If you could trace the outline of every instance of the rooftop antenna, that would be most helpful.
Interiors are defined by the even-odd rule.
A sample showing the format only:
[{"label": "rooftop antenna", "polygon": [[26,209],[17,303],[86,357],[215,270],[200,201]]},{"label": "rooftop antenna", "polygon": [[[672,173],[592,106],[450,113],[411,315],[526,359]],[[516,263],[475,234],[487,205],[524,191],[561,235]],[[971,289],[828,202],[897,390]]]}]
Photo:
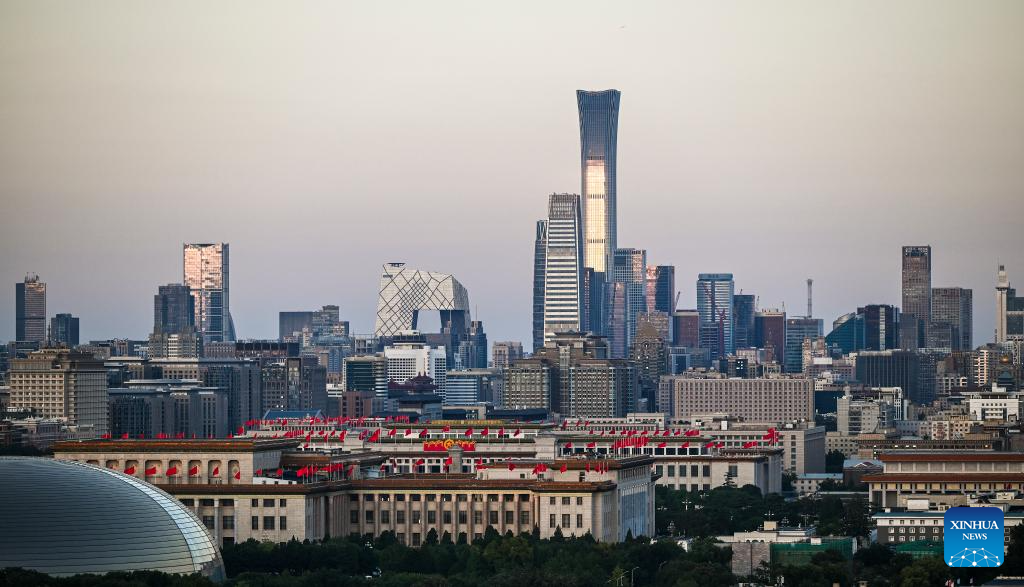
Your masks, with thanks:
[{"label": "rooftop antenna", "polygon": [[808,277],[806,281],[807,289],[807,317],[810,318],[813,316],[812,311],[812,289],[813,279]]}]

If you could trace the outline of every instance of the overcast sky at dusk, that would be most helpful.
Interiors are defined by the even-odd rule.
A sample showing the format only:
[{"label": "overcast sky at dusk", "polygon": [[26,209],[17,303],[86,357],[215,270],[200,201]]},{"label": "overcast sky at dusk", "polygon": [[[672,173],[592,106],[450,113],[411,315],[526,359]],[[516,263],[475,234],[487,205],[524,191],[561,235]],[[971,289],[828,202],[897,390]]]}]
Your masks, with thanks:
[{"label": "overcast sky at dusk", "polygon": [[697,272],[734,272],[738,290],[759,294],[760,305],[804,314],[806,277],[815,279],[815,314],[830,328],[835,317],[868,303],[900,303],[900,245],[933,245],[933,285],[974,288],[975,345],[992,340],[996,263],[1005,262],[1013,284],[1024,285],[1024,2],[555,2],[71,2],[0,0],[0,340],[14,338],[14,284],[33,271],[49,284],[48,313],[70,312],[81,317],[82,339],[144,338],[152,328],[152,298],[159,284],[181,281],[183,241],[231,243],[231,307],[241,338],[277,337],[277,312],[338,304],[356,333],[372,332],[380,264],[391,261],[454,274],[465,285],[491,340],[530,340],[534,222],[545,214],[546,194],[580,190],[576,88],[621,90],[618,153],[618,246],[647,248],[649,263],[675,264],[681,307],[694,307]]}]

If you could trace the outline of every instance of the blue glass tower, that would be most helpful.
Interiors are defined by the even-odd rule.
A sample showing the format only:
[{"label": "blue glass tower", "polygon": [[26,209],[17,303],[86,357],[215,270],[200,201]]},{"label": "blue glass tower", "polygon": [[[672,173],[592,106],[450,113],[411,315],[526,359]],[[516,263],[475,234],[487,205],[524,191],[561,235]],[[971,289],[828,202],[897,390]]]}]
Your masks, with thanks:
[{"label": "blue glass tower", "polygon": [[598,273],[609,273],[613,262],[613,253],[617,245],[616,182],[617,127],[620,92],[616,90],[594,91],[577,90],[577,98],[580,124],[582,197],[583,202],[584,264]]}]

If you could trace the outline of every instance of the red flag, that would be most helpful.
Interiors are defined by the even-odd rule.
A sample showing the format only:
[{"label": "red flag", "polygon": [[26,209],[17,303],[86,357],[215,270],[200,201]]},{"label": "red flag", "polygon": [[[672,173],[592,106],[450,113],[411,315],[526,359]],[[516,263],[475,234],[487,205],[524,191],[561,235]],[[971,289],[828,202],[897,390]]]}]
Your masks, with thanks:
[{"label": "red flag", "polygon": [[757,445],[759,443],[756,441],[751,441],[743,443],[743,448],[748,449],[753,447]]},{"label": "red flag", "polygon": [[705,449],[706,448],[710,448],[712,447],[716,444],[716,440],[712,440],[704,444]]},{"label": "red flag", "polygon": [[199,466],[197,465],[193,465],[195,466],[190,467],[189,472],[188,471],[189,476],[198,476],[199,470]]},{"label": "red flag", "polygon": [[421,438],[423,438],[427,437],[428,432],[429,431],[425,428],[420,431],[419,436]]},{"label": "red flag", "polygon": [[407,437],[411,435],[412,433],[411,429],[407,428],[405,431],[405,436]]},{"label": "red flag", "polygon": [[690,442],[686,441],[688,442],[683,442],[680,447],[684,449],[689,447],[690,443]]},{"label": "red flag", "polygon": [[148,468],[145,471],[145,475],[148,476],[153,476],[157,474],[157,466],[153,466]]},{"label": "red flag", "polygon": [[666,442],[662,442],[657,445],[657,448],[661,448],[662,449],[666,448],[667,444]]},{"label": "red flag", "polygon": [[128,433],[124,433],[123,435],[122,433],[121,439],[129,439],[129,435]]},{"label": "red flag", "polygon": [[346,473],[346,477],[351,478],[352,478],[354,470],[355,465],[353,464],[349,464]]},{"label": "red flag", "polygon": [[508,462],[508,470],[511,471],[515,470],[516,466],[514,463],[510,462]]},{"label": "red flag", "polygon": [[714,446],[717,448],[721,448],[725,447],[725,443],[723,442],[719,442]]},{"label": "red flag", "polygon": [[517,437],[521,435],[522,431],[520,431],[522,430],[517,428],[513,434],[513,436]]},{"label": "red flag", "polygon": [[444,459],[444,464],[445,466],[449,466],[453,464],[453,458],[450,454],[448,457]]},{"label": "red flag", "polygon": [[565,448],[568,449],[572,449],[573,447],[573,446],[572,442],[568,442],[565,444]]},{"label": "red flag", "polygon": [[485,427],[481,432],[481,436],[485,437],[489,435],[489,428]]},{"label": "red flag", "polygon": [[449,432],[450,432],[450,427],[449,425],[445,425],[444,427],[443,425],[442,432],[446,433]]},{"label": "red flag", "polygon": [[392,428],[390,430],[389,428],[388,435],[390,437],[394,437],[396,434],[396,429]]},{"label": "red flag", "polygon": [[236,480],[240,480],[241,478],[240,471],[236,471],[234,475],[234,479]]},{"label": "red flag", "polygon": [[669,429],[665,429],[662,435],[663,436],[668,436],[670,435],[670,431]]},{"label": "red flag", "polygon": [[502,427],[500,427],[498,433],[498,437],[500,438],[505,436],[505,429]]},{"label": "red flag", "polygon": [[586,467],[586,472],[591,472],[591,463],[589,462],[587,462]]},{"label": "red flag", "polygon": [[596,442],[590,442],[586,444],[586,448],[591,449],[596,448]]},{"label": "red flag", "polygon": [[566,425],[567,425],[565,420],[564,419],[561,423],[561,429],[564,430],[566,429]]},{"label": "red flag", "polygon": [[219,466],[215,466],[215,467],[212,473],[212,476],[216,477],[219,476]]},{"label": "red flag", "polygon": [[263,472],[263,470],[261,469],[257,469],[254,473],[255,476],[262,476]]},{"label": "red flag", "polygon": [[345,439],[347,432],[347,430],[343,430],[338,434],[339,441],[343,442]]},{"label": "red flag", "polygon": [[699,436],[700,432],[696,429],[686,430],[685,435],[688,437]]},{"label": "red flag", "polygon": [[242,436],[240,435],[244,435],[245,432],[243,427],[240,426],[237,431],[237,435]]},{"label": "red flag", "polygon": [[425,461],[423,458],[419,458],[421,459],[416,460],[414,464],[414,467],[418,467],[424,465]]},{"label": "red flag", "polygon": [[473,433],[473,428],[471,427],[467,429],[466,429],[464,433],[464,436],[470,437]]},{"label": "red flag", "polygon": [[135,465],[131,465],[124,470],[124,473],[130,475],[134,475],[136,472],[136,467]]},{"label": "red flag", "polygon": [[680,431],[681,430],[677,429],[673,431],[673,435],[675,436],[679,436],[680,435]]},{"label": "red flag", "polygon": [[368,431],[364,430],[359,433],[358,438],[360,441],[364,440],[367,436],[368,435]]},{"label": "red flag", "polygon": [[172,467],[168,468],[165,474],[167,476],[173,476],[177,474],[178,470],[176,466],[170,466]]},{"label": "red flag", "polygon": [[109,439],[111,438],[111,434],[109,433],[103,433],[105,434],[101,435],[101,439]]},{"label": "red flag", "polygon": [[277,469],[276,474],[277,477],[281,477],[283,474],[283,470],[284,469],[281,468]]},{"label": "red flag", "polygon": [[566,464],[562,464],[559,470],[562,474],[563,473],[567,472],[567,466]]},{"label": "red flag", "polygon": [[378,442],[380,438],[380,429],[377,429],[369,438],[369,442]]}]

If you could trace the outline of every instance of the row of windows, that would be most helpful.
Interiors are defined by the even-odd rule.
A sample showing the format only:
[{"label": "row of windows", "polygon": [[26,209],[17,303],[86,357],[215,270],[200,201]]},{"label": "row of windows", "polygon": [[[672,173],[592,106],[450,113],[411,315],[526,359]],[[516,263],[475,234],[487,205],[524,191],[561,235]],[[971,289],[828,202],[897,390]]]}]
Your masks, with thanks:
[{"label": "row of windows", "polygon": [[[484,494],[475,493],[470,495],[464,494],[425,494],[425,502],[452,502],[454,496],[454,501],[461,502],[467,502],[471,496],[473,502],[484,502]],[[486,502],[515,502],[517,495],[520,502],[530,502],[530,494],[501,494],[499,500],[499,494],[486,494]],[[392,500],[392,494],[368,494],[363,494],[363,502],[371,502],[375,501],[388,502]],[[420,494],[410,494],[407,499],[414,502],[424,501],[424,496]],[[394,501],[402,502],[406,501],[406,494],[394,494]],[[351,493],[348,501],[358,501],[358,494]],[[285,500],[281,500],[281,505],[284,506]]]},{"label": "row of windows", "polygon": [[[570,514],[561,514],[561,523],[560,527],[568,529],[571,528],[570,522],[571,518]],[[557,514],[549,514],[549,528],[556,528],[560,526],[557,523]],[[576,528],[583,528],[583,514],[576,514]]]},{"label": "row of windows", "polygon": [[[379,515],[372,510],[364,510],[363,515],[363,522],[367,524],[374,524],[376,520],[382,525],[391,525],[391,512],[387,510],[380,511]],[[469,512],[465,511],[453,512],[444,510],[441,514],[441,524],[451,525],[455,519],[459,525],[467,525],[469,518]],[[413,510],[408,517],[412,524],[421,524],[423,520],[422,512]],[[519,525],[531,525],[530,512],[522,510],[519,514]],[[397,510],[395,514],[395,524],[401,525],[406,523],[407,518],[405,510]],[[499,523],[499,511],[488,511],[488,524],[495,525]],[[515,511],[506,511],[503,516],[505,525],[515,524]],[[483,512],[475,510],[472,514],[473,525],[483,525]],[[436,524],[438,517],[436,511],[426,511],[426,524]],[[355,525],[360,523],[359,510],[350,510],[350,523]]]},{"label": "row of windows", "polygon": [[[690,477],[696,477],[700,476],[707,477],[711,476],[711,465],[705,465],[701,466],[695,465],[689,465]],[[676,477],[676,465],[668,465],[666,468],[668,477]],[[678,467],[679,477],[687,477],[687,468],[685,464]],[[737,465],[729,465],[729,474],[733,476],[737,475],[738,471]],[[655,470],[656,474],[663,475],[663,469],[662,465],[656,465]]]},{"label": "row of windows", "polygon": [[[262,516],[263,523],[262,530],[275,530],[275,516]],[[251,516],[251,530],[260,530],[260,516]],[[283,530],[287,529],[287,516],[281,516],[277,519],[279,522],[278,529]]]}]

